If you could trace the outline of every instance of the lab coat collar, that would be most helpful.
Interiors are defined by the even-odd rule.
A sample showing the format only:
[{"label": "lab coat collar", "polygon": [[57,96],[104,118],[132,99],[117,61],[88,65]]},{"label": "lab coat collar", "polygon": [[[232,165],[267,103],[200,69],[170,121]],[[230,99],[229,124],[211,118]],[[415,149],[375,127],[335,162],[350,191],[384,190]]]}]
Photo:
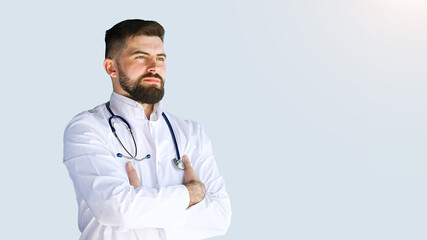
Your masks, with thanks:
[{"label": "lab coat collar", "polygon": [[[145,114],[143,107],[137,102],[129,98],[119,94],[113,92],[110,98],[110,104],[113,111],[115,115],[119,115],[126,118],[133,118],[141,120],[148,120]],[[157,121],[160,117],[162,113],[162,102],[154,104],[153,112],[150,116],[150,121]]]}]

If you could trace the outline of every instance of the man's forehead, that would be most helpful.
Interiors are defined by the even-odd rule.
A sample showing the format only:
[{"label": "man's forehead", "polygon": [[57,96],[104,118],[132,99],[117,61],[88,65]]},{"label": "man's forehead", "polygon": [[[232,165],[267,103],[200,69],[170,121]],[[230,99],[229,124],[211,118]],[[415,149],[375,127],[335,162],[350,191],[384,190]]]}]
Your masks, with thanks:
[{"label": "man's forehead", "polygon": [[160,37],[156,36],[136,35],[138,36],[133,36],[129,37],[126,39],[126,43],[127,47],[132,48],[139,48],[143,47],[157,49],[163,49],[163,43]]}]

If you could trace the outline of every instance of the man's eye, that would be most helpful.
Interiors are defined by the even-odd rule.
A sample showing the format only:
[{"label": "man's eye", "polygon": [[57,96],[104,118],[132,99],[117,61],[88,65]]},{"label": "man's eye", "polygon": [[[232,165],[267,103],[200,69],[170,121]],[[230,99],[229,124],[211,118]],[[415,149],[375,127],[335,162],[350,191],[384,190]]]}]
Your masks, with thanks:
[{"label": "man's eye", "polygon": [[165,61],[165,58],[163,57],[158,57],[157,60],[161,61]]},{"label": "man's eye", "polygon": [[144,59],[146,57],[142,55],[135,57],[138,59]]}]

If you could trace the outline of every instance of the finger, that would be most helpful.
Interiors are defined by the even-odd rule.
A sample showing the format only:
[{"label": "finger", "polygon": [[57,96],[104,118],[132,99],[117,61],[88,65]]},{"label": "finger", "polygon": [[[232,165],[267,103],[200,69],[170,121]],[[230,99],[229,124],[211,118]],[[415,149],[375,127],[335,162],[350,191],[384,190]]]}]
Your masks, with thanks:
[{"label": "finger", "polygon": [[185,183],[187,183],[193,181],[200,181],[196,173],[192,167],[189,159],[188,156],[184,155],[182,158],[183,162],[185,166],[184,179]]},{"label": "finger", "polygon": [[126,167],[128,174],[129,182],[134,188],[138,188],[140,186],[140,182],[137,174],[136,171],[132,165],[132,162],[130,161],[126,163]]},{"label": "finger", "polygon": [[192,167],[188,156],[186,155],[185,154],[182,158],[185,168],[186,169],[192,169]]},{"label": "finger", "polygon": [[135,171],[135,170],[132,165],[132,162],[130,161],[126,163],[126,168],[128,173]]}]

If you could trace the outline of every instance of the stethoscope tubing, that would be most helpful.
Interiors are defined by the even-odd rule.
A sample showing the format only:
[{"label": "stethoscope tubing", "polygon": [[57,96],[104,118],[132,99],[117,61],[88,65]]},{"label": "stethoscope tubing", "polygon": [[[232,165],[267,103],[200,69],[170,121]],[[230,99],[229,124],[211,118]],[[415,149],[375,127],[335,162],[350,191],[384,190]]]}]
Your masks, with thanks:
[{"label": "stethoscope tubing", "polygon": [[[117,157],[124,157],[128,159],[132,159],[137,161],[141,161],[147,159],[148,159],[152,156],[149,154],[143,158],[139,158],[141,159],[136,158],[137,154],[137,146],[136,141],[133,134],[132,129],[130,125],[127,120],[120,116],[114,114],[110,107],[110,102],[106,102],[105,105],[107,109],[111,116],[108,120],[111,131],[119,142],[122,147],[126,152],[129,156],[126,156],[120,153],[117,153]],[[135,150],[135,154],[133,155],[129,152],[122,142],[118,136],[114,127],[112,123],[113,118],[117,118],[121,121],[124,122],[130,133],[131,134],[134,145]],[[178,145],[172,126],[169,120],[164,112],[162,112],[162,115],[169,129],[174,145],[176,153],[177,158],[173,159],[173,163],[180,169],[185,169],[184,165],[180,156]]]}]

